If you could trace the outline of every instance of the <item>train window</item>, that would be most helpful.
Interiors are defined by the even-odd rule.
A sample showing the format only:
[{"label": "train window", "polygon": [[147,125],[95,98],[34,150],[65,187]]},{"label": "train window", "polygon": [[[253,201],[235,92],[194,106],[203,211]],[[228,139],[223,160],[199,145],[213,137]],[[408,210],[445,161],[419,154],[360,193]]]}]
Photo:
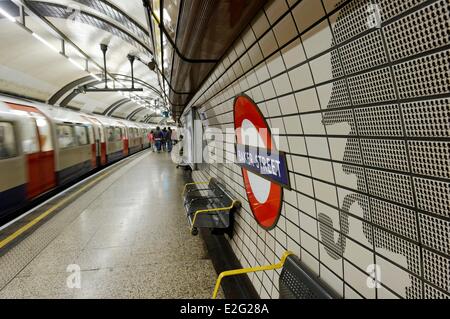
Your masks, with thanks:
[{"label": "train window", "polygon": [[22,144],[23,152],[26,154],[30,154],[39,152],[39,145],[37,133],[36,123],[34,119],[30,117],[27,117],[27,118],[23,120],[21,133],[22,137]]},{"label": "train window", "polygon": [[72,126],[66,125],[57,125],[57,131],[58,141],[60,148],[64,148],[76,146],[73,129]]},{"label": "train window", "polygon": [[94,144],[95,142],[94,128],[91,126],[89,126],[88,129],[89,144]]},{"label": "train window", "polygon": [[7,122],[0,122],[0,159],[4,159],[13,157],[17,156],[17,152],[14,128],[12,124]]},{"label": "train window", "polygon": [[88,138],[87,127],[83,126],[74,126],[75,130],[75,134],[77,142],[77,145],[84,145],[88,144]]},{"label": "train window", "polygon": [[122,129],[118,127],[116,127],[115,130],[115,135],[116,141],[120,141],[122,140],[123,132],[122,134]]},{"label": "train window", "polygon": [[50,126],[47,120],[44,116],[36,114],[34,114],[39,133],[39,137],[40,141],[41,149],[42,152],[45,152],[53,150],[53,146]]},{"label": "train window", "polygon": [[116,140],[115,135],[115,128],[112,127],[108,127],[107,131],[108,133],[108,142],[114,142]]},{"label": "train window", "polygon": [[101,128],[98,128],[98,130],[100,138],[100,142],[103,143],[105,142],[105,136],[103,127],[99,127]]}]

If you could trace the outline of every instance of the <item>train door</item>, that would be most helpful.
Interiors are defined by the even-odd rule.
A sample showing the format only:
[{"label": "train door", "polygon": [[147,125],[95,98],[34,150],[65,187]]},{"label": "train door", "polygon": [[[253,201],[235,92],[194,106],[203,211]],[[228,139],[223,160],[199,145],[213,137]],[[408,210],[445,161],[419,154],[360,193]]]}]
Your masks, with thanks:
[{"label": "train door", "polygon": [[91,146],[91,164],[92,168],[96,168],[97,166],[98,143],[95,141],[97,141],[95,129],[97,127],[92,125],[88,127],[88,132],[89,142]]},{"label": "train door", "polygon": [[97,141],[97,145],[98,153],[97,153],[100,157],[100,164],[103,165],[101,166],[106,165],[106,144],[104,127],[100,124],[97,126],[99,139]]},{"label": "train door", "polygon": [[123,139],[123,152],[124,156],[128,156],[129,152],[129,136],[127,127],[122,127],[120,128]]},{"label": "train door", "polygon": [[20,154],[18,146],[16,123],[1,119],[0,120],[0,192],[0,219],[3,212],[25,201],[26,197],[25,191],[26,177],[24,158]]},{"label": "train door", "polygon": [[50,123],[47,118],[34,108],[12,104],[9,104],[12,109],[25,112],[27,115],[22,124],[22,145],[24,154],[26,155],[28,171],[27,197],[32,198],[56,186],[55,163],[55,155],[51,131]]}]

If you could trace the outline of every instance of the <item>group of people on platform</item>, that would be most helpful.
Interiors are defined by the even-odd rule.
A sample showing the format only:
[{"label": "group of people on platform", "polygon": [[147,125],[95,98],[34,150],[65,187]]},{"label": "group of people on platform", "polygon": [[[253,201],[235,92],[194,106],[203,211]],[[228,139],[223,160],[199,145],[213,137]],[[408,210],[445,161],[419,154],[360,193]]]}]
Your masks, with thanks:
[{"label": "group of people on platform", "polygon": [[154,130],[152,130],[148,135],[149,140],[153,151],[158,153],[163,151],[171,152],[174,141],[176,144],[177,138],[176,131],[171,129],[170,127],[167,128],[165,127],[161,130],[159,126]]}]

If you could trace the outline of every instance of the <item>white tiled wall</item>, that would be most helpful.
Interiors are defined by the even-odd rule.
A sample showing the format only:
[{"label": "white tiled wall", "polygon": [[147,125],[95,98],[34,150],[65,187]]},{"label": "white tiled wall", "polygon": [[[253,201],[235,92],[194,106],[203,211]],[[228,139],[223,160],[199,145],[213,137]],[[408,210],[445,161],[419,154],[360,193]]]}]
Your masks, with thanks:
[{"label": "white tiled wall", "polygon": [[[236,42],[190,103],[201,108],[206,115],[205,127],[233,128],[233,98],[242,91],[254,100],[273,129],[280,129],[279,149],[287,153],[292,190],[285,190],[282,214],[276,227],[270,231],[263,230],[254,219],[247,201],[240,167],[233,164],[211,164],[193,174],[195,179],[218,178],[244,203],[240,214],[236,216],[235,234],[230,243],[244,267],[276,262],[286,249],[294,251],[306,265],[339,294],[345,298],[450,298],[450,211],[449,207],[450,165],[450,36],[449,32],[450,0],[378,0],[381,11],[381,28],[370,28],[367,23],[369,1],[307,0],[271,0]],[[268,272],[249,275],[262,298],[278,298],[278,272]],[[381,287],[375,290],[367,286],[367,266],[377,264],[381,269]],[[334,235],[334,242],[324,236],[325,231]]]}]

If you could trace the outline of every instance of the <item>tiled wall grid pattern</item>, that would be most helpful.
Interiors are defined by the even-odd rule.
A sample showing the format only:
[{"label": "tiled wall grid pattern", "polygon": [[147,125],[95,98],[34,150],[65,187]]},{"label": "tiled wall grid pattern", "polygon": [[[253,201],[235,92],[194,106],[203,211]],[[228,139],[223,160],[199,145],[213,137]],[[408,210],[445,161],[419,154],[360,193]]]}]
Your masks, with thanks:
[{"label": "tiled wall grid pattern", "polygon": [[[450,298],[450,211],[449,207],[450,165],[450,0],[378,0],[382,22],[380,28],[371,28],[367,22],[369,1],[303,0],[271,0],[238,39],[189,104],[199,107],[206,115],[205,126],[223,129],[233,128],[233,99],[243,91],[256,102],[271,127],[280,129],[278,150],[286,151],[292,191],[284,190],[283,209],[277,225],[272,231],[263,230],[254,220],[245,193],[241,168],[234,164],[209,164],[193,174],[195,180],[204,180],[212,176],[218,178],[244,205],[236,218],[235,233],[230,242],[234,251],[244,267],[277,262],[285,249],[295,252],[303,262],[334,290],[345,298]],[[262,298],[277,298],[279,271],[251,274],[251,280]],[[369,264],[378,264],[381,271],[381,286],[374,290],[367,283]],[[234,154],[226,153],[226,157],[232,159]]]}]

